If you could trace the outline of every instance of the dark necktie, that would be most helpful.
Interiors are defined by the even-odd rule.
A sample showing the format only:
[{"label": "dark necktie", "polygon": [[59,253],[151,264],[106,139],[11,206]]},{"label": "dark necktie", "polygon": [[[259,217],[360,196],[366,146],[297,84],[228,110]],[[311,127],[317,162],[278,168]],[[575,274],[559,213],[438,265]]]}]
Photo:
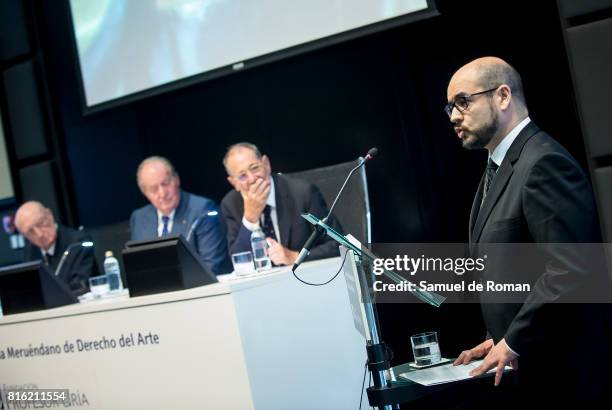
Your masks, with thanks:
[{"label": "dark necktie", "polygon": [[53,255],[49,253],[45,253],[45,257],[47,264],[48,268],[53,272],[56,268],[57,267],[57,263],[61,257],[61,254],[59,255],[59,259],[56,251]]},{"label": "dark necktie", "polygon": [[168,216],[162,216],[163,227],[162,230],[161,237],[167,236],[169,232],[168,230],[169,218]]},{"label": "dark necktie", "polygon": [[496,174],[497,170],[499,166],[493,161],[489,158],[486,169],[485,182],[484,186],[483,199],[485,198],[490,188]]},{"label": "dark necktie", "polygon": [[263,212],[263,224],[262,228],[265,235],[275,240],[277,240],[271,216],[271,207],[268,205],[266,205]]},{"label": "dark necktie", "polygon": [[44,263],[46,266],[50,266],[51,264],[51,257],[52,257],[49,253],[45,252],[43,252],[43,257]]}]

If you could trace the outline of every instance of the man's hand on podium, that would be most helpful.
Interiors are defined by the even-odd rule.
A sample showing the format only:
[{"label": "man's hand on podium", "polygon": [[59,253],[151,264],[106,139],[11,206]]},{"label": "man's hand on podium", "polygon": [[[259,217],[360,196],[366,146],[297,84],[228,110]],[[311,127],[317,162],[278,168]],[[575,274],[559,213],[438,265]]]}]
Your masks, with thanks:
[{"label": "man's hand on podium", "polygon": [[494,344],[492,339],[488,339],[484,341],[484,342],[469,350],[463,350],[453,364],[456,366],[460,364],[467,364],[476,359],[480,359],[489,353]]},{"label": "man's hand on podium", "polygon": [[510,364],[514,370],[518,369],[518,364],[517,355],[508,348],[505,339],[501,339],[497,345],[490,347],[484,360],[480,366],[473,370],[470,374],[473,377],[479,376],[496,367],[496,372],[494,385],[497,386],[500,384],[503,374],[505,366]]}]

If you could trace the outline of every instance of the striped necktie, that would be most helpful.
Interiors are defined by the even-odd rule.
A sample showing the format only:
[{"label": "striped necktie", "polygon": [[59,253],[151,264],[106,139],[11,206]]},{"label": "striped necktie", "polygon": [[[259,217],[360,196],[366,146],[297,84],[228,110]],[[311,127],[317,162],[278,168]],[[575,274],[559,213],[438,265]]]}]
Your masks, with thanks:
[{"label": "striped necktie", "polygon": [[499,167],[495,162],[490,159],[489,159],[487,164],[486,171],[484,188],[483,199],[487,194],[489,190]]},{"label": "striped necktie", "polygon": [[162,230],[161,237],[167,236],[169,232],[168,230],[169,218],[168,216],[162,216],[163,227]]}]

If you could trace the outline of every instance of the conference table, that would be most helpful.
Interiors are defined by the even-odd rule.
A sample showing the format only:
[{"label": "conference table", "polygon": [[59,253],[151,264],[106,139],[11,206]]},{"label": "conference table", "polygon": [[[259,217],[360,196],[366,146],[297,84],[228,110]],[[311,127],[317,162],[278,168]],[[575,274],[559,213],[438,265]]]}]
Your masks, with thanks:
[{"label": "conference table", "polygon": [[[69,389],[66,405],[96,409],[328,409],[358,408],[362,393],[362,383],[366,357],[365,342],[354,326],[345,280],[342,274],[326,286],[308,286],[295,279],[287,266],[267,272],[239,278],[230,276],[215,284],[178,291],[144,296],[104,299],[46,310],[0,317],[0,388],[4,393],[10,389]],[[297,272],[306,282],[323,282],[332,277],[341,267],[340,257],[304,263]]]}]

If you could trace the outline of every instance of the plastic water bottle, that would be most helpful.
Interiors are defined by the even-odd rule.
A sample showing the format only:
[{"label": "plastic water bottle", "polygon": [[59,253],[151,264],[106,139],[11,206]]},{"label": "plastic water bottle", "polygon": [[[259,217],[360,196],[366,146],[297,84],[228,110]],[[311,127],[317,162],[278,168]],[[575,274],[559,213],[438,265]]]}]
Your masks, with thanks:
[{"label": "plastic water bottle", "polygon": [[106,251],[105,256],[104,265],[104,271],[107,276],[110,290],[112,292],[120,292],[123,288],[118,260],[114,257],[112,251]]},{"label": "plastic water bottle", "polygon": [[261,228],[257,228],[252,232],[251,237],[251,245],[254,258],[255,267],[259,271],[266,270],[271,268],[271,263],[267,251],[268,246],[267,244],[265,235]]}]

